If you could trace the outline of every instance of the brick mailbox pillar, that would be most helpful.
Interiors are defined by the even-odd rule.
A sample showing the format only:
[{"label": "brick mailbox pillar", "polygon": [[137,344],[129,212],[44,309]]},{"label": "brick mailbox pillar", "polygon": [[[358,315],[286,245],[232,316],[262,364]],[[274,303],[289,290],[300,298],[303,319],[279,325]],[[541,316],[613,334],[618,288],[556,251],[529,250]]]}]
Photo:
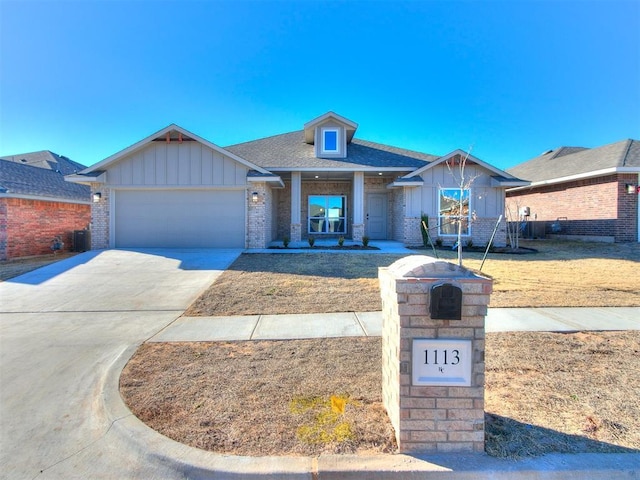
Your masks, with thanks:
[{"label": "brick mailbox pillar", "polygon": [[457,265],[425,256],[408,256],[379,271],[383,310],[382,340],[383,402],[394,427],[400,453],[484,452],[484,382],[485,318],[493,281]]}]

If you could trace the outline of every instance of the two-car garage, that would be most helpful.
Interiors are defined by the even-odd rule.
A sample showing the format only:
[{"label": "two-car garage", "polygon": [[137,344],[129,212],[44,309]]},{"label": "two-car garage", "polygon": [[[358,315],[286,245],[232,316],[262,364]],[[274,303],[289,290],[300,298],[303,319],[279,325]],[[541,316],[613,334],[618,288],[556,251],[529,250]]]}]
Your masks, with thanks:
[{"label": "two-car garage", "polygon": [[115,211],[113,217],[113,238],[116,248],[245,248],[245,214],[246,210],[245,189],[184,189],[170,190],[145,189],[139,190],[120,189],[112,191]]}]

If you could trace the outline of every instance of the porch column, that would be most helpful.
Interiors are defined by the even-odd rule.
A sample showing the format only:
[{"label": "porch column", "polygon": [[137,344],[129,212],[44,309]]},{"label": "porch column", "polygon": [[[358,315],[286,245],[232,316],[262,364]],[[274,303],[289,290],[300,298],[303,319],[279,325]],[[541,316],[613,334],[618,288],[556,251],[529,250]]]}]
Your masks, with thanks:
[{"label": "porch column", "polygon": [[353,209],[352,240],[360,242],[365,233],[364,222],[364,172],[354,172],[353,181]]},{"label": "porch column", "polygon": [[300,216],[301,208],[301,172],[291,172],[291,215],[290,238],[290,242],[301,242],[301,214]]}]

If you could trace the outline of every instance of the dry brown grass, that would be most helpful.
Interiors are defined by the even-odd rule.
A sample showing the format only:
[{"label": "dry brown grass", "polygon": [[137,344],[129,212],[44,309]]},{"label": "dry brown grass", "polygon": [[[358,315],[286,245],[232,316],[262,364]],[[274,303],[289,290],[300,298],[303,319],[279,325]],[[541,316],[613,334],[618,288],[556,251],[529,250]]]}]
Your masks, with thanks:
[{"label": "dry brown grass", "polygon": [[324,313],[354,311],[372,311],[380,308],[380,298],[377,276],[379,266],[388,266],[403,255],[331,253],[299,254],[242,254],[199,299],[185,312],[186,316],[233,315],[304,313]]},{"label": "dry brown grass", "polygon": [[[352,311],[375,311],[381,309],[378,280],[378,267],[387,266],[405,255],[329,253],[308,254],[244,254],[188,309],[186,316],[199,316],[301,313],[322,313]],[[494,292],[491,297],[490,307],[617,306],[640,306],[640,282],[637,277],[640,258],[640,244],[614,244],[548,241],[522,242],[523,246],[536,247],[538,254],[490,254],[482,271],[494,279]],[[482,253],[464,253],[464,265],[477,270],[481,263]],[[442,250],[437,253],[444,259],[455,259],[455,252]],[[416,254],[430,254],[431,251],[414,250]]]},{"label": "dry brown grass", "polygon": [[504,456],[538,455],[550,452],[616,452],[640,448],[640,331],[623,332],[582,332],[570,334],[537,332],[516,332],[488,334],[486,345],[486,368],[485,409],[488,413],[487,450],[491,455]]},{"label": "dry brown grass", "polygon": [[[317,455],[321,453],[376,453],[392,451],[395,447],[392,428],[381,404],[381,347],[379,338],[342,338],[266,342],[146,344],[135,354],[121,375],[121,392],[132,411],[148,425],[169,437],[192,446],[221,453],[249,455]],[[542,333],[503,333],[487,335],[486,410],[486,450],[490,455],[514,457],[555,452],[623,452],[640,449],[640,360],[640,332],[562,334]],[[331,395],[349,399],[343,414],[331,413]]]},{"label": "dry brown grass", "polygon": [[[258,342],[210,343],[168,343],[143,345],[126,367],[121,377],[121,392],[134,413],[147,424],[170,438],[203,449],[239,455],[317,455],[324,452],[339,453],[389,452],[394,450],[393,430],[381,402],[381,373],[380,362],[381,342],[380,338],[351,338]],[[333,395],[335,404],[343,402],[344,411],[330,403]]]},{"label": "dry brown grass", "polygon": [[45,266],[76,255],[78,254],[74,252],[63,252],[61,253],[23,258],[7,261],[0,262],[0,281],[4,281]]}]

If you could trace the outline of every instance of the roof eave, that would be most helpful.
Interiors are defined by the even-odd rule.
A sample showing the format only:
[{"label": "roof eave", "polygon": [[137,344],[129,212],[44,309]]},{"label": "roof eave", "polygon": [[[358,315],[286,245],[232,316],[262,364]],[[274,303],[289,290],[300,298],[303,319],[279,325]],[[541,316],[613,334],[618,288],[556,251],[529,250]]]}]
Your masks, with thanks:
[{"label": "roof eave", "polygon": [[278,187],[273,188],[284,188],[285,185],[281,177],[276,175],[258,175],[254,176],[248,175],[247,178],[247,182],[253,183],[260,182],[275,183]]},{"label": "roof eave", "polygon": [[640,174],[640,167],[612,167],[604,169],[567,176],[550,179],[542,181],[537,181],[531,182],[527,185],[508,189],[507,192],[511,192],[538,187],[563,183],[573,181],[620,173],[636,173]]},{"label": "roof eave", "polygon": [[227,156],[240,163],[250,168],[263,173],[268,173],[268,171],[221,147],[175,124],[172,124],[154,133],[130,146],[112,155],[92,166],[78,173],[83,174],[88,174],[98,170],[102,170],[109,165],[128,155],[129,155],[145,147],[158,137],[161,137],[174,130],[222,154]]},{"label": "roof eave", "polygon": [[429,169],[441,164],[458,155],[468,159],[474,163],[488,170],[494,174],[508,178],[517,179],[508,173],[495,167],[460,149],[456,149],[448,154],[441,157],[414,171],[405,177],[419,175]]},{"label": "roof eave", "polygon": [[64,176],[64,180],[71,183],[75,183],[88,185],[92,183],[106,183],[106,172],[102,171],[94,172],[94,175],[88,174],[83,174],[81,173]]},{"label": "roof eave", "polygon": [[43,201],[53,202],[58,203],[64,203],[86,205],[91,205],[92,202],[89,200],[82,200],[74,198],[58,197],[49,196],[43,195],[25,194],[21,194],[8,192],[0,192],[0,198],[10,198],[30,200]]},{"label": "roof eave", "polygon": [[416,169],[412,167],[386,167],[364,166],[356,168],[348,167],[274,167],[268,167],[269,171],[276,172],[274,171],[281,172],[411,172]]},{"label": "roof eave", "polygon": [[524,187],[530,185],[531,182],[526,181],[517,179],[505,179],[503,180],[492,177],[491,180],[491,187],[500,187],[504,188],[515,187]]}]

